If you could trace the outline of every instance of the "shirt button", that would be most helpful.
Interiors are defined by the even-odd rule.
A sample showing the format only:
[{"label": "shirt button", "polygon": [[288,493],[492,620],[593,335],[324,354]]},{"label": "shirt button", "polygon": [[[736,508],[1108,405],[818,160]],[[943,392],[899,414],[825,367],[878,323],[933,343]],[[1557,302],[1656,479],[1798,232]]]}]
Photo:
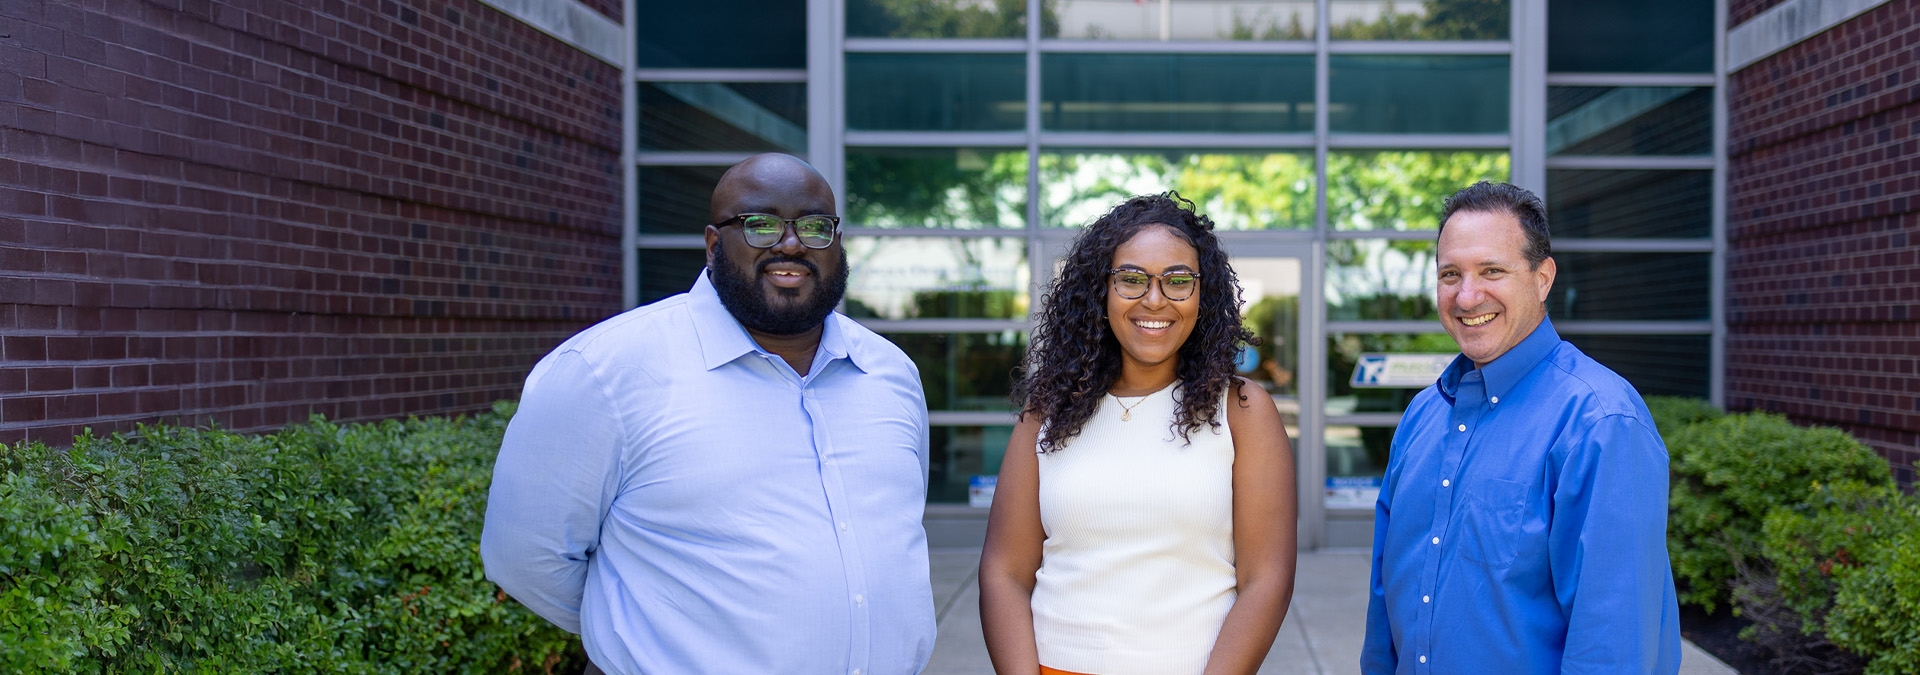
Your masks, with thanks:
[{"label": "shirt button", "polygon": [[1462,424],[1457,427],[1458,431],[1465,432],[1466,430],[1466,425]]},{"label": "shirt button", "polygon": [[1430,603],[1430,596],[1424,595],[1423,595],[1422,599],[1423,603]]},{"label": "shirt button", "polygon": [[[1427,662],[1427,657],[1424,655],[1420,655],[1418,661],[1423,664]],[[856,674],[857,675],[857,671]]]},{"label": "shirt button", "polygon": [[1433,537],[1431,541],[1432,544],[1437,545],[1440,543],[1440,539],[1437,537]]},{"label": "shirt button", "polygon": [[851,673],[851,675],[862,675],[862,671],[859,669],[854,669]]},{"label": "shirt button", "polygon": [[1443,479],[1442,484],[1442,488],[1450,487],[1450,480],[1446,479]]},{"label": "shirt button", "polygon": [[864,594],[857,594],[854,598],[857,605],[863,604],[864,600]]},{"label": "shirt button", "polygon": [[1499,403],[1499,398],[1496,396],[1490,398],[1491,402],[1491,403],[1495,404]]},{"label": "shirt button", "polygon": [[849,531],[849,525],[845,522],[840,522],[839,527],[840,531],[845,532]]}]

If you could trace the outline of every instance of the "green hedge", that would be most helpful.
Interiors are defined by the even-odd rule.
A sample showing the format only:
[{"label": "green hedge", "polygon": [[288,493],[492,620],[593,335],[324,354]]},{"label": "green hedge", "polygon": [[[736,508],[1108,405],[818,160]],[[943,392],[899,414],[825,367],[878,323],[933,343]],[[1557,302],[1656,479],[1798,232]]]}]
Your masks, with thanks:
[{"label": "green hedge", "polygon": [[511,406],[501,403],[492,413],[468,419],[433,419],[341,426],[318,419],[266,437],[165,427],[141,429],[135,436],[81,437],[69,450],[29,444],[0,448],[0,645],[0,672],[97,673],[449,673],[550,672],[584,666],[577,639],[536,617],[483,578],[478,543],[491,467]]},{"label": "green hedge", "polygon": [[1728,598],[1737,557],[1758,552],[1763,521],[1773,509],[1801,504],[1814,484],[1853,481],[1876,486],[1894,485],[1886,461],[1839,429],[1798,427],[1777,414],[1747,413],[1696,421],[1665,433],[1672,473],[1669,547],[1676,580],[1681,584],[1681,601],[1698,605],[1711,612]]},{"label": "green hedge", "polygon": [[1711,611],[1730,600],[1736,612],[1754,624],[1743,636],[1771,650],[1782,667],[1809,672],[1865,672],[1871,675],[1920,674],[1920,501],[1896,488],[1884,459],[1837,429],[1796,427],[1777,415],[1758,413],[1726,415],[1700,400],[1651,397],[1646,401],[1669,448],[1673,477],[1668,547],[1683,600]]},{"label": "green hedge", "polygon": [[1908,675],[1920,672],[1920,502],[1889,486],[1844,482],[1811,487],[1804,504],[1773,510],[1765,520],[1758,582],[1737,583],[1736,603],[1756,622],[1755,632],[1762,640],[1794,644],[1794,635],[1764,635],[1796,630],[1811,643],[1826,642],[1867,660],[1866,672],[1872,675]]}]

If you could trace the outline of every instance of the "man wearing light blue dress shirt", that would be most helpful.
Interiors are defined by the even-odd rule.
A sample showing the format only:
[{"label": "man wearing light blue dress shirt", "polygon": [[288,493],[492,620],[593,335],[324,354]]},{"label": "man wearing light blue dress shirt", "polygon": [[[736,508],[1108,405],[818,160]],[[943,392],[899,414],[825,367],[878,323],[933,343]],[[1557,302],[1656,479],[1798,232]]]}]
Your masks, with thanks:
[{"label": "man wearing light blue dress shirt", "polygon": [[688,292],[618,315],[567,340],[533,368],[497,460],[481,546],[487,575],[520,602],[566,630],[580,633],[593,664],[614,675],[705,673],[912,674],[924,668],[934,644],[935,622],[922,517],[928,466],[928,421],[918,370],[897,347],[832,310],[845,293],[847,272],[831,188],[813,168],[788,155],[759,155],[729,169],[715,188],[706,240],[709,264]]},{"label": "man wearing light blue dress shirt", "polygon": [[1538,197],[1512,185],[1479,183],[1446,200],[1437,246],[1438,304],[1441,322],[1463,351],[1437,381],[1413,400],[1397,428],[1376,509],[1371,592],[1361,668],[1366,674],[1677,673],[1679,666],[1678,608],[1666,547],[1669,460],[1643,400],[1627,382],[1557,336],[1543,305],[1555,277],[1544,207]]}]

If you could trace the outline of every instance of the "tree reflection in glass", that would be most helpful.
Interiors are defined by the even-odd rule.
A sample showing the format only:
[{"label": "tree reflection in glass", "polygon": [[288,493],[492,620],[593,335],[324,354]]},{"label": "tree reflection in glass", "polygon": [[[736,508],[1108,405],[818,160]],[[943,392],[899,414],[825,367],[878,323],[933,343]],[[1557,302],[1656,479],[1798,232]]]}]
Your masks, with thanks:
[{"label": "tree reflection in glass", "polygon": [[1333,229],[1347,231],[1399,231],[1439,229],[1437,221],[1444,198],[1479,180],[1507,181],[1510,173],[1509,156],[1503,152],[1473,151],[1378,151],[1329,153],[1328,161],[1328,219]]},{"label": "tree reflection in glass", "polygon": [[849,148],[846,153],[847,207],[846,224],[855,227],[900,228],[926,227],[968,229],[1023,227],[1026,218],[1027,154],[1023,151],[988,148]]},{"label": "tree reflection in glass", "polygon": [[1338,40],[1508,40],[1511,14],[1510,0],[1329,0],[1330,38]]},{"label": "tree reflection in glass", "polygon": [[1043,154],[1040,159],[1042,222],[1050,227],[1078,227],[1102,215],[1116,203],[1134,195],[1175,190],[1192,201],[1223,230],[1306,229],[1312,227],[1314,208],[1314,168],[1311,154],[1290,152],[1224,154],[1172,150],[1161,152],[1139,151],[1093,151]]},{"label": "tree reflection in glass", "polygon": [[[848,37],[920,38],[1025,38],[1026,0],[846,0],[847,32]],[[1043,3],[1043,11],[1050,20],[1057,2],[1050,0]]]},{"label": "tree reflection in glass", "polygon": [[1432,320],[1438,318],[1434,297],[1436,278],[1434,240],[1333,239],[1327,242],[1326,299],[1329,320]]}]

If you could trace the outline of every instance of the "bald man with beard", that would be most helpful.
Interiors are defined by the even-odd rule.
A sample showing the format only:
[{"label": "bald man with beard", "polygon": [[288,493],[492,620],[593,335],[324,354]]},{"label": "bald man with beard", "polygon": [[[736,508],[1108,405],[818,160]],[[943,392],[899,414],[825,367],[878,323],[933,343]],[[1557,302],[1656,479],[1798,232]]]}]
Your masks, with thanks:
[{"label": "bald man with beard", "polygon": [[728,169],[715,188],[706,232],[707,265],[687,292],[617,315],[567,340],[533,368],[498,457],[481,545],[487,576],[527,607],[566,630],[580,633],[592,662],[608,673],[827,673],[888,675],[918,673],[931,655],[935,622],[922,517],[928,468],[928,415],[917,369],[899,348],[833,310],[845,293],[847,272],[831,187],[811,166],[792,156],[765,153]]}]

